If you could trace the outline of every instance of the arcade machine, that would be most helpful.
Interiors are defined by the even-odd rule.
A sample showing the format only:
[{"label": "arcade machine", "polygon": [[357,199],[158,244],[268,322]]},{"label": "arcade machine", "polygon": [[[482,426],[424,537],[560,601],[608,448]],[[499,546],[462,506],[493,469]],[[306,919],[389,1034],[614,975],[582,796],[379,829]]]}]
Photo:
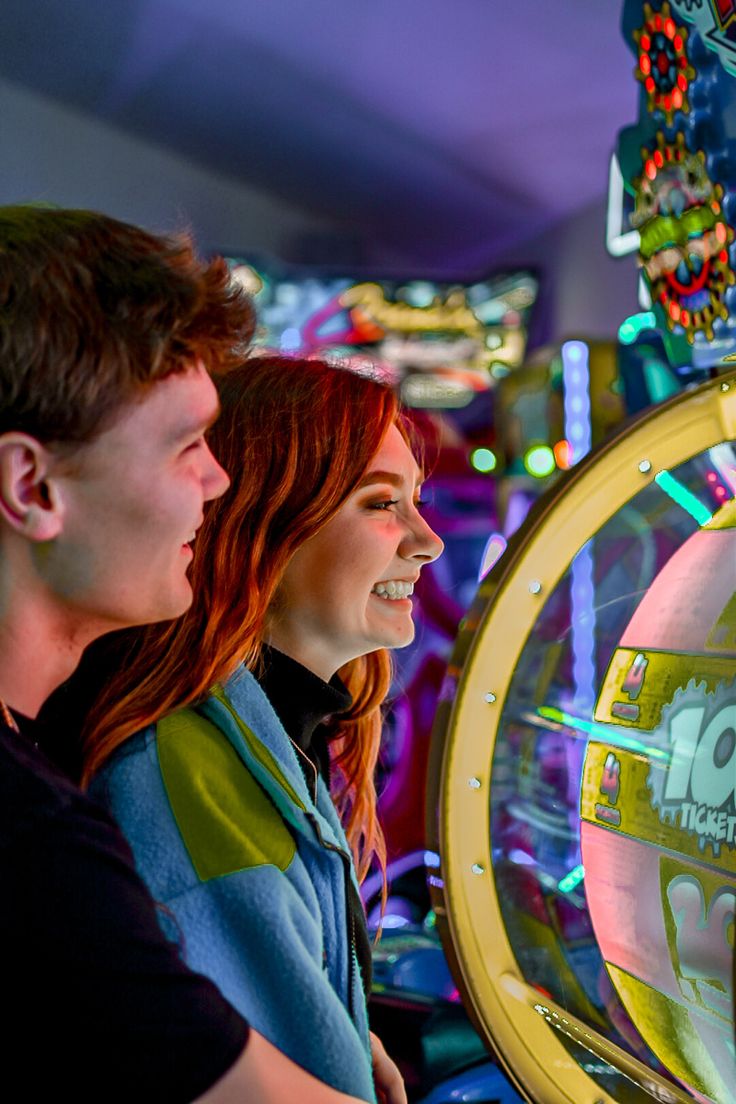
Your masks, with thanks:
[{"label": "arcade machine", "polygon": [[[621,134],[611,176],[620,209],[608,237],[614,252],[637,251],[642,271],[640,332],[630,319],[621,361],[625,390],[648,408],[589,453],[584,424],[573,446],[572,467],[533,509],[483,582],[461,629],[443,687],[434,731],[428,803],[428,872],[435,920],[463,1003],[519,1098],[537,1104],[736,1104],[736,1052],[734,1036],[734,942],[736,923],[736,419],[734,234],[736,5],[725,0],[626,1],[622,21],[641,86],[640,121]],[[425,1103],[506,1100],[480,1062],[430,1091]],[[585,351],[578,347],[577,369],[584,374]]]},{"label": "arcade machine", "polygon": [[[678,397],[647,414],[579,463],[538,506],[484,582],[455,648],[438,716],[432,845],[438,856],[430,877],[445,944],[467,1008],[524,1099],[551,1104],[565,1102],[736,1101],[732,973],[736,880],[736,373]],[[465,1094],[457,1100],[493,1099]]]}]

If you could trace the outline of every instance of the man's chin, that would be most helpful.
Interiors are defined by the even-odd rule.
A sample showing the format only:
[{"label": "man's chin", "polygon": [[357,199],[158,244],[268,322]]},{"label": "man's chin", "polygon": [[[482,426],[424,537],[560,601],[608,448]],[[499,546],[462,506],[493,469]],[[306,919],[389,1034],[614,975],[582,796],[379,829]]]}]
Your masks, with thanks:
[{"label": "man's chin", "polygon": [[192,605],[193,597],[193,591],[187,579],[181,587],[177,588],[177,592],[167,596],[165,601],[163,594],[158,594],[147,611],[141,608],[136,619],[132,624],[140,626],[176,620],[184,615]]}]

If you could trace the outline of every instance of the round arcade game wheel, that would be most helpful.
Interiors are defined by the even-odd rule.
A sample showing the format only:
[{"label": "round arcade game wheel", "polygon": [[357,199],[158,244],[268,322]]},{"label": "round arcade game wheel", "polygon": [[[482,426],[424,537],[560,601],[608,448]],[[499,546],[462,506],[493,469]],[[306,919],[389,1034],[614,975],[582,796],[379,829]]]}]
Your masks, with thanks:
[{"label": "round arcade game wheel", "polygon": [[677,397],[636,420],[584,460],[544,499],[482,586],[457,642],[434,729],[430,837],[441,862],[429,879],[446,950],[469,1013],[520,1093],[534,1104],[643,1104],[658,1101],[736,1104],[733,989],[736,883],[736,375],[730,374]]}]

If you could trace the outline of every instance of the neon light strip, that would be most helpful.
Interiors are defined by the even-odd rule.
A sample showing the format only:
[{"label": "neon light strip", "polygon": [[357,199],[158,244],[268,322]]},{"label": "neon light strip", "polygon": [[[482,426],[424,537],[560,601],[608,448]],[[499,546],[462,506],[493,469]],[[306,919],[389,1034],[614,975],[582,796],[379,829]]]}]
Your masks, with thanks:
[{"label": "neon light strip", "polygon": [[[593,714],[596,695],[595,635],[596,631],[594,570],[592,542],[588,541],[577,553],[571,564],[570,592],[574,698],[574,708],[578,713]],[[589,348],[583,341],[567,341],[562,346],[564,405],[564,434],[571,446],[573,463],[577,462],[590,450],[592,442],[590,387]]]},{"label": "neon light strip", "polygon": [[595,705],[596,690],[595,645],[596,623],[594,573],[592,542],[588,541],[577,553],[571,567],[571,609],[574,698],[574,707],[577,712],[592,715]]},{"label": "neon light strip", "polygon": [[658,473],[655,477],[655,481],[658,485],[667,495],[696,520],[701,527],[705,525],[712,519],[712,515],[696,496],[691,493],[686,487],[672,476],[667,470]]},{"label": "neon light strip", "polygon": [[579,864],[560,880],[558,884],[558,889],[564,893],[569,893],[578,886],[584,877],[584,868],[582,864]]},{"label": "neon light strip", "polygon": [[607,744],[646,755],[650,759],[670,760],[670,753],[650,746],[632,737],[625,736],[619,729],[592,721],[588,721],[553,707],[544,707],[537,708],[537,713],[541,718],[565,725]]},{"label": "neon light strip", "polygon": [[576,463],[591,449],[591,414],[589,388],[589,349],[584,341],[566,341],[561,348],[561,355],[563,367],[564,413],[564,436],[570,443],[572,452],[571,463]]}]

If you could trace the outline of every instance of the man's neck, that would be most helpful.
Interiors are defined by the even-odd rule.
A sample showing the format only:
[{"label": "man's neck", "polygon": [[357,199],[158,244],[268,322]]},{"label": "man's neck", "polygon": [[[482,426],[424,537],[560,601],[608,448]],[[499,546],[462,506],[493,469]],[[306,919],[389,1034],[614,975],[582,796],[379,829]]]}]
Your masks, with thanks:
[{"label": "man's neck", "polygon": [[9,625],[4,618],[0,623],[0,698],[11,708],[31,718],[35,717],[46,699],[56,688],[70,676],[78,664],[83,648],[57,639],[49,638],[49,634],[28,625]]},{"label": "man's neck", "polygon": [[11,708],[31,718],[36,716],[43,703],[53,690],[68,678],[77,666],[84,648],[97,633],[84,631],[71,623],[63,608],[49,598],[48,592],[25,579],[12,579],[0,560],[0,698]]}]

